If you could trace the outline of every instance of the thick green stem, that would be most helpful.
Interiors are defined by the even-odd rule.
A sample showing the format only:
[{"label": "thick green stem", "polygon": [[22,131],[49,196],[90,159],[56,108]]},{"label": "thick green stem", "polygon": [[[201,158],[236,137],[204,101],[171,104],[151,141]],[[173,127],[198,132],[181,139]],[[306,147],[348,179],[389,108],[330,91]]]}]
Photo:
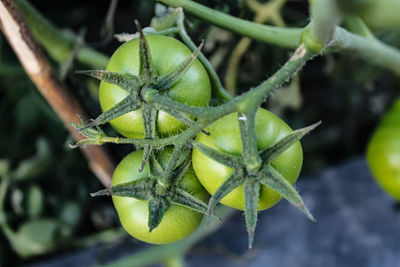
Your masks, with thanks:
[{"label": "thick green stem", "polygon": [[249,37],[254,39],[284,47],[291,48],[295,48],[299,42],[299,36],[301,32],[301,29],[295,28],[290,29],[277,27],[258,24],[230,16],[221,12],[216,11],[189,0],[158,0],[161,2],[174,7],[181,7],[186,11],[194,15],[211,23]]},{"label": "thick green stem", "polygon": [[373,34],[367,26],[362,20],[360,17],[356,16],[350,16],[346,17],[344,22],[346,26],[352,33],[357,34],[361,36],[374,39],[375,38]]},{"label": "thick green stem", "polygon": [[310,40],[313,44],[317,44],[321,47],[315,47],[315,50],[321,50],[325,48],[331,41],[333,39],[336,26],[340,21],[341,16],[336,4],[336,0],[312,0],[311,3],[311,9],[310,7],[311,15],[311,22],[308,26],[310,30],[310,38],[315,40]]},{"label": "thick green stem", "polygon": [[338,49],[342,49],[351,51],[353,55],[354,54],[364,59],[365,61],[370,62],[388,69],[392,71],[398,75],[400,75],[400,51],[395,48],[385,44],[376,39],[373,39],[369,37],[364,37],[349,32],[342,28],[337,28],[335,35],[335,40],[331,47]]},{"label": "thick green stem", "polygon": [[[192,1],[186,0],[158,0],[173,7],[181,7],[186,11],[202,19],[211,23],[263,42],[278,45],[284,47],[296,47],[300,42],[300,34],[304,29],[293,28],[287,29],[258,24],[239,19],[203,6]],[[347,49],[352,51],[362,58],[388,69],[400,75],[399,64],[400,66],[400,51],[379,41],[371,42],[370,38],[352,34],[340,27],[336,26],[332,45],[338,49]]]}]

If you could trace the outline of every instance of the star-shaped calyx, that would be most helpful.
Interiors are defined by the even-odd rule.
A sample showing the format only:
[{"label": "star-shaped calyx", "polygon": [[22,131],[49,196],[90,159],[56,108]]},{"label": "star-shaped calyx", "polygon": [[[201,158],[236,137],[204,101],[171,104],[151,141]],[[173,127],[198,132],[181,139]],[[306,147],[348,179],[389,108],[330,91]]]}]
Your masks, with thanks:
[{"label": "star-shaped calyx", "polygon": [[[94,193],[90,196],[111,196],[129,197],[148,201],[148,226],[150,232],[158,226],[168,209],[172,205],[178,205],[183,206],[203,214],[207,214],[207,204],[182,187],[180,182],[190,167],[191,161],[191,157],[190,150],[186,148],[184,149],[175,149],[168,164],[164,169],[157,159],[158,157],[153,151],[148,162],[150,166],[149,176],[132,182],[122,183]],[[168,186],[163,186],[162,181],[169,181]],[[177,166],[171,168],[172,165]],[[168,175],[167,179],[164,178]]]},{"label": "star-shaped calyx", "polygon": [[249,171],[246,163],[244,157],[225,153],[219,151],[195,141],[191,143],[201,152],[210,158],[232,169],[232,174],[219,186],[210,199],[207,212],[208,216],[212,215],[217,204],[227,195],[236,188],[243,184],[244,201],[245,205],[244,209],[247,229],[249,237],[249,248],[253,246],[254,235],[257,219],[258,206],[261,186],[269,187],[302,211],[303,211],[310,220],[316,221],[305,205],[301,197],[295,189],[271,164],[276,158],[306,134],[318,126],[320,122],[292,132],[273,145],[258,153],[261,160],[261,167],[254,171]]},{"label": "star-shaped calyx", "polygon": [[[146,102],[143,96],[147,93],[156,91],[158,93],[165,93],[175,84],[176,84],[192,65],[201,49],[202,43],[196,51],[173,70],[168,73],[163,75],[159,75],[154,66],[149,46],[138,22],[136,22],[139,34],[139,76],[101,70],[93,70],[77,71],[77,73],[89,75],[105,82],[119,86],[127,91],[129,95],[117,104],[100,115],[95,119],[89,123],[81,126],[78,130],[83,133],[86,129],[104,124],[125,114],[142,108],[142,112],[144,127],[144,135],[145,139],[158,139],[156,126],[158,110],[163,110],[186,125],[190,125],[194,122],[189,116],[182,112],[155,104]],[[149,144],[145,144],[143,148],[144,152],[142,164],[140,171],[142,171],[154,148]]]}]

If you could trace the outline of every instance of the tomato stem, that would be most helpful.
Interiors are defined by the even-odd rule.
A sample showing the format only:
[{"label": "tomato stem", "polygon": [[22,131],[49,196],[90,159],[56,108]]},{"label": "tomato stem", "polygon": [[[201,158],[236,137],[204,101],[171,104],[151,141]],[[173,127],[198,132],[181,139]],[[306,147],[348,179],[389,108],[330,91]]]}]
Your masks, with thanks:
[{"label": "tomato stem", "polygon": [[259,155],[256,134],[256,129],[255,122],[256,112],[257,108],[243,113],[238,112],[238,117],[241,137],[244,161],[248,173],[252,173],[256,174],[261,166],[261,159]]},{"label": "tomato stem", "polygon": [[[186,11],[200,18],[213,24],[262,42],[289,48],[294,48],[300,44],[300,35],[307,28],[283,28],[260,24],[243,20],[209,8],[190,0],[157,0],[173,7],[181,7]],[[347,50],[362,58],[367,62],[370,62],[388,69],[400,76],[400,51],[394,47],[387,45],[376,39],[372,40],[369,36],[366,37],[351,33],[342,27],[336,26],[333,37],[329,44],[332,49],[327,52]],[[328,14],[326,15],[327,22],[323,23],[328,30],[331,27],[332,23],[336,21],[335,16]],[[318,20],[324,20],[324,15],[316,15]],[[318,12],[325,7],[321,5],[314,12]],[[320,48],[316,48],[316,50],[322,49],[322,45]],[[330,9],[326,8],[328,13]]]}]

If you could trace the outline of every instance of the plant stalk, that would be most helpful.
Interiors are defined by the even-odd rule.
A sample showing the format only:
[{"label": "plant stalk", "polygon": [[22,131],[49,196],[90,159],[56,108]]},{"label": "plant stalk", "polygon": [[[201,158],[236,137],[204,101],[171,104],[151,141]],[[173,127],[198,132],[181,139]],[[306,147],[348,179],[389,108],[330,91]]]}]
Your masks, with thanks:
[{"label": "plant stalk", "polygon": [[[79,123],[78,114],[86,118],[84,110],[78,102],[61,83],[54,72],[51,65],[40,48],[21,14],[17,5],[11,0],[0,0],[0,27],[20,61],[25,70],[37,88],[58,115],[75,140],[80,141],[83,137],[71,124],[71,122]],[[111,178],[114,167],[109,156],[103,148],[97,147],[84,147],[82,150],[87,159],[92,170],[103,184],[108,187],[111,182]]]}]

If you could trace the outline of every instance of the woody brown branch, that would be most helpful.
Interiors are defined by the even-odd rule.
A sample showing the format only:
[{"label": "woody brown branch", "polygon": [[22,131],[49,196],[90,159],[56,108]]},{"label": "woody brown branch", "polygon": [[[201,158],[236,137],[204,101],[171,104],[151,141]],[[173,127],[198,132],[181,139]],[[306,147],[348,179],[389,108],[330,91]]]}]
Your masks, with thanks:
[{"label": "woody brown branch", "polygon": [[[84,120],[87,117],[83,109],[77,101],[69,94],[67,90],[59,80],[41,49],[35,40],[32,34],[20,12],[13,0],[0,0],[0,27],[24,68],[27,73],[40,92],[58,115],[68,130],[77,142],[84,138],[79,133],[71,124],[71,122],[80,123],[78,113]],[[102,147],[94,146],[88,146],[81,149],[87,159],[91,169],[104,186],[108,187],[111,182],[111,178],[114,166],[108,154]]]}]

